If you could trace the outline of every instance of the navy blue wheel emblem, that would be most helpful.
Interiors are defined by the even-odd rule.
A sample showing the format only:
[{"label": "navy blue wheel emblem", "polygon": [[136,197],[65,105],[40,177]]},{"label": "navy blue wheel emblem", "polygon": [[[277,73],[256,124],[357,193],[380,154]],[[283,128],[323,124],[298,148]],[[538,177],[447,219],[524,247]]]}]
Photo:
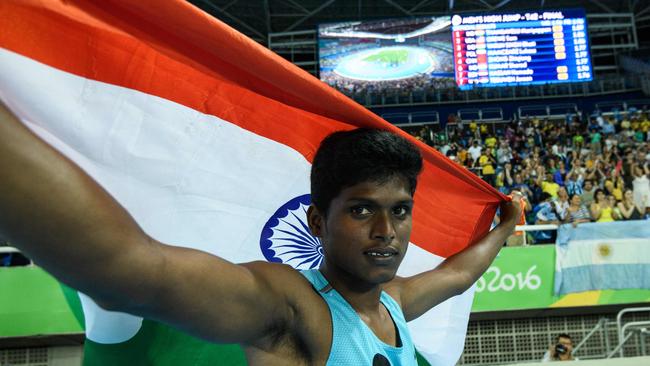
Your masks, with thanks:
[{"label": "navy blue wheel emblem", "polygon": [[263,227],[260,239],[261,250],[267,261],[288,264],[299,270],[318,268],[323,258],[322,246],[319,239],[311,235],[307,222],[307,210],[311,202],[310,194],[305,194],[297,197],[284,204],[272,215]]}]

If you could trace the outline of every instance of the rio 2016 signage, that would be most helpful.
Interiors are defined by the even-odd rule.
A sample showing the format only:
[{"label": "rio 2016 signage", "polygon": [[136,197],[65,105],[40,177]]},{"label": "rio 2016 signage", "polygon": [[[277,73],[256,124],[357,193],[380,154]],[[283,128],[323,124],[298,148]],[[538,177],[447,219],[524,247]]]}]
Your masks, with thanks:
[{"label": "rio 2016 signage", "polygon": [[491,266],[476,283],[476,291],[472,312],[517,310],[562,307],[589,306],[646,302],[650,301],[650,290],[607,290],[576,293],[560,296],[554,296],[553,291],[555,264],[555,245],[542,245],[523,247],[504,247]]},{"label": "rio 2016 signage", "polygon": [[476,287],[476,292],[480,293],[485,291],[490,292],[494,292],[501,291],[510,292],[514,290],[522,290],[527,289],[532,290],[536,290],[540,288],[542,284],[542,279],[535,272],[537,265],[535,264],[530,267],[525,273],[521,272],[513,273],[502,273],[502,271],[499,267],[491,266],[486,272],[477,282]]}]

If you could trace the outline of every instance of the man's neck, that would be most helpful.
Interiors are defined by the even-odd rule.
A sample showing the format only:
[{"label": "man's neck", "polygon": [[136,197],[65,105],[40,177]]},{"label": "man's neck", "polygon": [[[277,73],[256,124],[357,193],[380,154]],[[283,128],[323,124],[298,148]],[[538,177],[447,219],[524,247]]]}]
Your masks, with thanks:
[{"label": "man's neck", "polygon": [[380,310],[380,297],[383,287],[381,284],[371,284],[360,280],[344,272],[338,271],[332,271],[324,264],[319,270],[330,284],[354,309],[357,313],[370,315]]}]

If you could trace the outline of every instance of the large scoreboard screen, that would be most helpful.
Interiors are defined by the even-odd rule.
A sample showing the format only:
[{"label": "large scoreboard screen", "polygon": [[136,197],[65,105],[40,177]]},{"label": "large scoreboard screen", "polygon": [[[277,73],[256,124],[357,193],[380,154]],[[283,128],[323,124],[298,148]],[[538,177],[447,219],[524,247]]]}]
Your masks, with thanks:
[{"label": "large scoreboard screen", "polygon": [[452,40],[454,51],[455,80],[459,88],[466,90],[478,86],[492,87],[513,85],[589,81],[593,78],[585,14],[584,9],[571,9],[567,10],[475,15],[453,15],[451,20],[452,26]]}]

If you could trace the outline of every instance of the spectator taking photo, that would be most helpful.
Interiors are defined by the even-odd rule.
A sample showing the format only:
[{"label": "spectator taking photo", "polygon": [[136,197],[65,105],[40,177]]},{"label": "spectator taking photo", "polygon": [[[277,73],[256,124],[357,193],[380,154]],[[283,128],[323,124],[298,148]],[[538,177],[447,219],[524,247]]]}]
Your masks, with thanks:
[{"label": "spectator taking photo", "polygon": [[575,358],[572,353],[574,347],[573,342],[571,338],[568,334],[562,333],[557,336],[554,343],[544,355],[542,362],[565,361],[575,361],[579,358]]}]

